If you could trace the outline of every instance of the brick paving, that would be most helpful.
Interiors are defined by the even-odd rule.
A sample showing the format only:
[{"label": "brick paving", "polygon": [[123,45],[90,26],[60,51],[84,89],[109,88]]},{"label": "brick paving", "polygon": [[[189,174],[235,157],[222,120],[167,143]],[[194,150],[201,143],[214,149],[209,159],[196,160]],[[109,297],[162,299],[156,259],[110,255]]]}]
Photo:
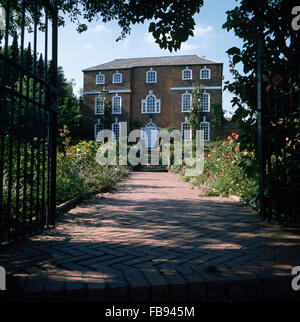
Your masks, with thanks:
[{"label": "brick paving", "polygon": [[55,227],[40,234],[0,248],[0,265],[7,270],[7,292],[1,296],[7,300],[36,301],[89,301],[112,302],[185,301],[203,301],[289,299],[299,298],[300,292],[296,292],[291,289],[291,271],[293,266],[300,266],[300,238],[299,231],[289,228],[285,228],[262,221],[252,209],[238,204],[227,198],[209,197],[199,197],[199,191],[187,183],[179,182],[177,175],[161,172],[134,172],[113,194],[97,195],[94,199],[84,202],[59,218]]}]

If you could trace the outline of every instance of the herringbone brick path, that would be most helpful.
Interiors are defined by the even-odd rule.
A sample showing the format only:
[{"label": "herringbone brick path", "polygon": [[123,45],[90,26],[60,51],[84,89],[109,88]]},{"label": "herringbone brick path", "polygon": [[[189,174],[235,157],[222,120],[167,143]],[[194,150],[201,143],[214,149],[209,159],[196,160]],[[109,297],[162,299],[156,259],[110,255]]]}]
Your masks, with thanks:
[{"label": "herringbone brick path", "polygon": [[277,294],[284,296],[294,294],[290,286],[292,266],[300,266],[300,237],[297,232],[261,221],[253,210],[239,205],[226,198],[199,198],[199,192],[187,183],[179,182],[175,174],[148,172],[133,172],[130,178],[121,184],[117,192],[103,196],[99,195],[92,200],[83,203],[58,219],[56,227],[41,234],[1,248],[0,264],[8,271],[8,292],[14,300],[18,298],[45,300],[93,300],[106,301],[191,300],[250,299],[255,299]]}]

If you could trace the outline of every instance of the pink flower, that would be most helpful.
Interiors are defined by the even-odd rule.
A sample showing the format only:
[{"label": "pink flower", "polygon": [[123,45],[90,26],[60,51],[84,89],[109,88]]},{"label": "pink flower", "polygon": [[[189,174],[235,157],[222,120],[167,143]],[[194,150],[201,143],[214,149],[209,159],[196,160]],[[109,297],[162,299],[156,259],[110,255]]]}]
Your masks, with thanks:
[{"label": "pink flower", "polygon": [[240,148],[238,147],[234,150],[236,150],[236,152],[240,152]]},{"label": "pink flower", "polygon": [[233,144],[234,142],[234,140],[230,140],[230,142],[228,143]]},{"label": "pink flower", "polygon": [[239,139],[239,135],[237,133],[235,136],[236,141],[237,140]]},{"label": "pink flower", "polygon": [[230,136],[228,136],[228,141],[231,141],[232,139],[232,137]]},{"label": "pink flower", "polygon": [[225,146],[227,145],[227,142],[223,142],[222,145]]},{"label": "pink flower", "polygon": [[262,77],[263,81],[267,82],[269,79],[267,75],[266,74],[262,74]]},{"label": "pink flower", "polygon": [[272,82],[277,86],[281,83],[283,79],[279,74],[275,74],[272,79]]},{"label": "pink flower", "polygon": [[266,92],[270,92],[271,88],[270,86],[269,86],[265,88]]}]

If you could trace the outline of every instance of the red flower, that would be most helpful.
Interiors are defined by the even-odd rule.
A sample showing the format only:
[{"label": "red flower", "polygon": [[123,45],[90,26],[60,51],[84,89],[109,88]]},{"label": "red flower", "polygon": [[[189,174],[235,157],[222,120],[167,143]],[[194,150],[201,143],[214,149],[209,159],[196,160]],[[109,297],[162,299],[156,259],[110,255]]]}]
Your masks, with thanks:
[{"label": "red flower", "polygon": [[283,79],[279,74],[275,74],[272,79],[272,82],[277,86],[281,83]]},{"label": "red flower", "polygon": [[265,88],[266,92],[270,92],[271,88],[270,86],[269,86]]},{"label": "red flower", "polygon": [[234,150],[236,150],[236,152],[240,152],[240,148],[238,147]]},{"label": "red flower", "polygon": [[262,77],[263,81],[267,82],[269,79],[267,75],[266,74],[262,74]]},{"label": "red flower", "polygon": [[211,173],[207,172],[205,173],[205,177],[209,178],[208,177],[211,175],[209,174]]},{"label": "red flower", "polygon": [[236,136],[238,134],[236,133],[232,133],[232,136]]}]

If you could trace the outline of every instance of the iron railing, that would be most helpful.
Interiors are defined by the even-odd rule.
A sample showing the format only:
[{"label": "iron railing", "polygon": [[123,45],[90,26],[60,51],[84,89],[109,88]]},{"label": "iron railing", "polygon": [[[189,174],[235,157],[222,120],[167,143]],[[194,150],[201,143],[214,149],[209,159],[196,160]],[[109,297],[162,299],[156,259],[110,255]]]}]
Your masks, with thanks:
[{"label": "iron railing", "polygon": [[5,22],[4,27],[0,32],[0,243],[6,242],[31,233],[55,222],[56,149],[57,115],[56,107],[57,63],[57,11],[55,7],[50,1],[26,0],[7,0],[4,6],[5,12]]},{"label": "iron railing", "polygon": [[267,97],[262,103],[262,166],[263,178],[261,191],[263,202],[261,211],[263,216],[271,220],[275,219],[280,222],[288,222],[294,224],[300,224],[300,208],[299,204],[300,188],[300,91],[296,90],[287,93],[272,97],[272,96]]}]

